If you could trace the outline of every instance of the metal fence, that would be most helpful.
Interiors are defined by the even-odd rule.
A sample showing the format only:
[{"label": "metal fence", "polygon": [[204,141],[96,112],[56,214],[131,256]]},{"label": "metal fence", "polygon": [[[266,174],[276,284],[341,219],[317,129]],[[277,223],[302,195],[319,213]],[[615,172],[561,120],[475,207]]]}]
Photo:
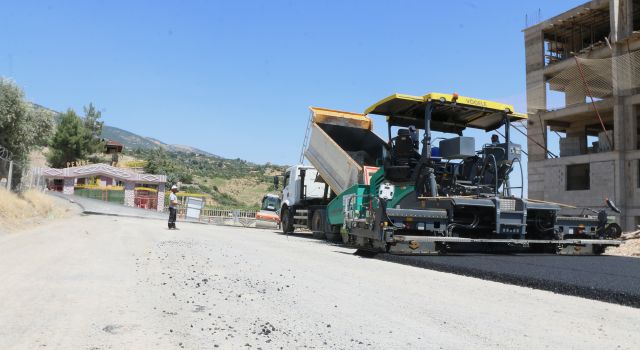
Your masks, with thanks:
[{"label": "metal fence", "polygon": [[31,168],[28,162],[17,161],[12,153],[1,145],[0,146],[0,187],[5,189],[19,192],[34,188],[41,190],[44,189],[45,182],[41,175],[35,170]]},{"label": "metal fence", "polygon": [[203,219],[209,223],[221,225],[228,225],[250,227],[255,226],[256,216],[256,211],[233,210],[221,209],[203,209],[201,212],[200,218],[201,222]]},{"label": "metal fence", "polygon": [[0,187],[6,188],[8,191],[12,188],[14,168],[13,156],[12,153],[1,145],[0,146]]},{"label": "metal fence", "polygon": [[[200,217],[194,221],[211,224],[232,226],[255,227],[256,221],[256,215],[257,211],[253,210],[223,209],[213,208],[208,208],[200,210]],[[186,205],[178,205],[178,217],[184,219],[186,218]],[[168,207],[165,207],[165,212],[168,212]]]},{"label": "metal fence", "polygon": [[39,168],[29,167],[26,171],[22,176],[20,183],[19,190],[21,191],[25,191],[30,189],[34,189],[40,191],[44,191],[47,186],[47,181],[43,176]]},{"label": "metal fence", "polygon": [[74,193],[75,195],[94,199],[121,204],[124,204],[124,189],[96,188],[89,188],[77,186],[74,189]]}]

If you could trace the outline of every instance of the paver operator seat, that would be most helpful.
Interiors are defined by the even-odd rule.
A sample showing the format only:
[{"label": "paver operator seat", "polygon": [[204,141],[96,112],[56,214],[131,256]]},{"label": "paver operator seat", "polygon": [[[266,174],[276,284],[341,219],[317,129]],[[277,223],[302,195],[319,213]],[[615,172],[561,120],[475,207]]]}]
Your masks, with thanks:
[{"label": "paver operator seat", "polygon": [[391,148],[390,157],[385,160],[385,168],[388,178],[398,181],[407,181],[411,176],[412,171],[420,157],[415,143],[416,136],[412,134],[411,130],[406,128],[400,128],[397,132],[397,136],[391,139]]}]

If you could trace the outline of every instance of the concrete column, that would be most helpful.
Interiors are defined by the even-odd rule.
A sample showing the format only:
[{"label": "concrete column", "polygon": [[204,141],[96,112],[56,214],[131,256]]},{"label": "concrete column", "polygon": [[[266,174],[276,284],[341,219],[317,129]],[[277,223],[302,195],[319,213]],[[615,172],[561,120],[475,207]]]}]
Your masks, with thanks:
[{"label": "concrete column", "polygon": [[610,5],[610,16],[611,36],[612,42],[616,43],[625,39],[633,33],[633,0],[610,0],[609,7]]},{"label": "concrete column", "polygon": [[[530,116],[528,129],[530,137],[542,145],[546,145],[545,134],[545,126],[541,124],[536,114],[540,111],[546,110],[546,86],[543,73],[544,65],[544,51],[542,31],[533,27],[532,29],[525,31],[526,80],[527,96],[527,112]],[[530,140],[529,139],[528,144],[529,160],[541,160],[546,159],[545,150]]]},{"label": "concrete column", "polygon": [[75,179],[73,178],[66,178],[64,179],[63,188],[63,194],[69,195],[73,195],[74,193]]},{"label": "concrete column", "polygon": [[[544,164],[546,159],[545,152],[543,148],[528,139],[527,141],[528,151],[529,152],[527,165],[528,197],[534,199],[545,200],[545,194],[544,190],[545,178]],[[529,118],[527,131],[528,137],[535,140],[542,145],[546,145],[543,131],[545,127],[544,123],[540,121],[539,115],[537,114],[529,114]]]},{"label": "concrete column", "polygon": [[544,59],[544,43],[542,31],[538,28],[534,27],[525,31],[525,53],[526,65],[527,113],[535,113],[541,110],[546,110],[546,88],[543,71],[545,66]]},{"label": "concrete column", "polygon": [[528,198],[544,199],[544,173],[543,162],[546,158],[546,152],[544,148],[539,146],[538,144],[546,146],[546,126],[539,117],[539,112],[546,110],[546,85],[543,72],[545,66],[544,59],[544,42],[542,32],[539,28],[534,27],[524,31],[525,42],[526,74],[527,111],[529,118],[527,131],[529,139],[527,140],[528,160]]},{"label": "concrete column", "polygon": [[134,203],[134,199],[135,193],[134,195],[135,187],[135,183],[133,182],[125,182],[124,191],[124,205],[127,206],[132,207],[135,205]]},{"label": "concrete column", "polygon": [[[613,89],[614,145],[614,151],[620,155],[615,164],[614,169],[615,201],[622,211],[619,222],[624,230],[634,230],[635,222],[634,216],[629,215],[629,204],[633,200],[627,198],[634,192],[635,184],[634,172],[631,167],[632,161],[627,161],[626,156],[627,150],[633,150],[633,138],[627,138],[626,134],[632,124],[629,120],[633,115],[633,108],[625,104],[625,97],[628,93],[630,86],[629,77],[631,68],[628,63],[622,60],[613,59],[612,70]],[[616,57],[627,53],[626,43],[624,41],[632,32],[633,13],[631,0],[610,0],[610,21],[613,52],[611,56]]]},{"label": "concrete column", "polygon": [[158,185],[157,200],[157,211],[162,212],[164,209],[165,188],[165,185],[166,184],[162,183]]},{"label": "concrete column", "polygon": [[587,138],[586,131],[584,123],[572,123],[567,130],[566,135],[568,137],[574,137],[578,139],[580,146],[580,154],[587,154]]}]

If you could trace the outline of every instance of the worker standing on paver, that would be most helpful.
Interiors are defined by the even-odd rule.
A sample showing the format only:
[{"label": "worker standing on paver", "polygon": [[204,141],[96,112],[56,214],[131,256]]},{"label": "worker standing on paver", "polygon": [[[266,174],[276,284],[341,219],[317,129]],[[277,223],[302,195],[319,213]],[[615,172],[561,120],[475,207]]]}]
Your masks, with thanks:
[{"label": "worker standing on paver", "polygon": [[176,218],[177,214],[177,209],[178,201],[176,193],[178,190],[177,186],[175,185],[174,184],[171,188],[170,200],[169,207],[169,213],[168,228],[171,229],[177,229],[175,225]]}]

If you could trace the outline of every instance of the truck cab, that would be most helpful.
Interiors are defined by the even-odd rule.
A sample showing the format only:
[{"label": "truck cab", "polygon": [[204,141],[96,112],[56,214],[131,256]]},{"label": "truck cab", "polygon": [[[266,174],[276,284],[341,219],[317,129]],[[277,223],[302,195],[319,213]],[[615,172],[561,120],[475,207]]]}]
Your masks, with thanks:
[{"label": "truck cab", "polygon": [[[313,229],[310,225],[316,210],[323,209],[331,198],[331,188],[318,176],[318,172],[313,166],[295,165],[286,170],[283,176],[282,202],[280,214],[283,232],[290,233],[296,228]],[[316,213],[317,221],[324,220],[324,217],[320,218]]]},{"label": "truck cab", "polygon": [[325,183],[316,181],[317,175],[318,175],[317,170],[312,166],[296,165],[289,168],[285,171],[284,176],[282,195],[282,207],[286,206],[290,207],[312,199],[321,199],[324,193]]}]

